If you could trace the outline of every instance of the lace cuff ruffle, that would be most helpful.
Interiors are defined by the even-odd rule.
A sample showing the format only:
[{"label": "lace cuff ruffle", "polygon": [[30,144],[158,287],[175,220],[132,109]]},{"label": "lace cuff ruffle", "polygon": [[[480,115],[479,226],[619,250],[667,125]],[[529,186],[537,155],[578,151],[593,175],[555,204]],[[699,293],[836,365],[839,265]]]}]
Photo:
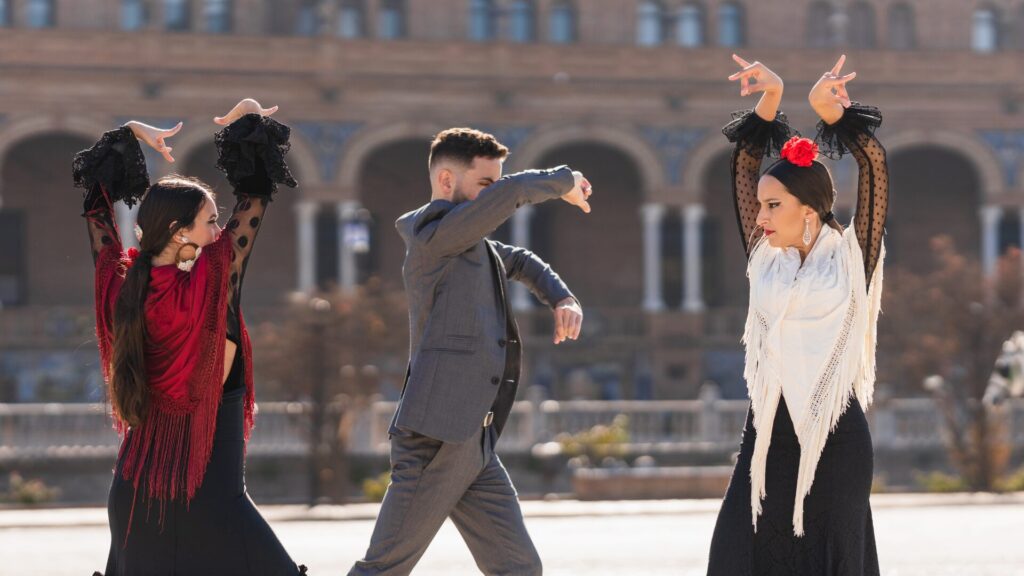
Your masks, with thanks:
[{"label": "lace cuff ruffle", "polygon": [[817,134],[815,139],[819,145],[819,153],[833,159],[838,159],[850,152],[849,146],[855,142],[858,136],[864,134],[873,135],[875,130],[882,123],[882,116],[878,108],[855,102],[845,110],[843,116],[835,123],[830,125],[821,120],[817,124]]},{"label": "lace cuff ruffle", "polygon": [[270,184],[239,191],[254,195],[270,195],[277,191],[277,184],[283,184],[294,188],[297,184],[286,163],[284,157],[289,150],[290,128],[268,117],[264,117],[257,114],[247,114],[220,131],[215,136],[215,142],[218,153],[217,167],[224,173],[231,184],[238,190],[248,177],[265,175]]},{"label": "lace cuff ruffle", "polygon": [[794,133],[788,124],[788,120],[785,114],[778,111],[775,119],[770,122],[763,119],[752,109],[734,112],[732,116],[732,120],[721,130],[729,141],[753,154],[759,154],[769,156],[778,157],[783,146]]},{"label": "lace cuff ruffle", "polygon": [[145,157],[138,141],[129,127],[121,126],[120,128],[106,132],[95,145],[76,154],[73,161],[73,177],[75,186],[85,189],[85,212],[96,208],[97,195],[94,186],[99,183],[105,190],[111,202],[123,201],[130,207],[139,201],[149,187],[149,176],[147,171]]}]

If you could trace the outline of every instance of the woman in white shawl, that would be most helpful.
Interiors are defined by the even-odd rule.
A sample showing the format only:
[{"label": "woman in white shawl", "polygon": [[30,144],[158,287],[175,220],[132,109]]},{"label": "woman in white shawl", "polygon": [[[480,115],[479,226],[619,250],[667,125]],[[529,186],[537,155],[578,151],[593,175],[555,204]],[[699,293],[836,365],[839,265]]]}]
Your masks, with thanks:
[{"label": "woman in white shawl", "polygon": [[[845,56],[818,80],[808,99],[821,119],[815,141],[791,135],[785,116],[777,112],[783,90],[783,81],[763,64],[733,57],[743,69],[729,78],[741,83],[741,95],[763,94],[755,109],[737,113],[723,131],[734,145],[732,172],[736,213],[749,263],[750,301],[745,333],[746,361],[744,373],[751,401],[738,461],[717,521],[710,552],[708,576],[858,576],[879,574],[869,501],[873,467],[872,443],[864,412],[871,403],[874,383],[875,329],[882,285],[883,233],[889,195],[885,152],[873,133],[882,121],[878,109],[851,102],[845,86],[856,74],[840,75]],[[845,230],[832,215],[836,194],[829,170],[817,160],[818,150],[832,158],[851,153],[859,166],[856,215]],[[762,158],[768,154],[782,156],[761,174]]]}]

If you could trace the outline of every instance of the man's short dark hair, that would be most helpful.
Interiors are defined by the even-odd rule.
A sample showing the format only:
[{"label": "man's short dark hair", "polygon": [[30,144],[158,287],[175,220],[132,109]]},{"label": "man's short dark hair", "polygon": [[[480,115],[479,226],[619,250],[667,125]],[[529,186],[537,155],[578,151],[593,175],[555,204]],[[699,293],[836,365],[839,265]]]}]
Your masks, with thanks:
[{"label": "man's short dark hair", "polygon": [[470,166],[475,158],[480,157],[491,159],[505,159],[509,153],[508,148],[501,144],[493,135],[477,130],[469,128],[449,128],[437,134],[432,141],[428,165],[431,170],[442,161],[449,161],[454,162],[464,167]]}]

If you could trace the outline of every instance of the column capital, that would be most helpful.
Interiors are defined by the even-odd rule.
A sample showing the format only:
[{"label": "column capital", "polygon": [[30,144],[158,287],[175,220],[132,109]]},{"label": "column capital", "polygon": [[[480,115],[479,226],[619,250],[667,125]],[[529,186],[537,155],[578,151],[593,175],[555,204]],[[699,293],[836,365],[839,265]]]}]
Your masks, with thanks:
[{"label": "column capital", "polygon": [[663,216],[666,210],[666,205],[659,203],[647,203],[641,206],[640,211],[646,222],[651,222],[651,223],[659,221]]},{"label": "column capital", "polygon": [[684,218],[691,219],[701,219],[706,215],[707,211],[704,205],[700,203],[691,203],[693,204],[688,204],[682,207],[681,212]]},{"label": "column capital", "polygon": [[361,203],[355,200],[344,200],[336,203],[337,214],[339,219],[345,221],[353,219],[362,208]]},{"label": "column capital", "polygon": [[982,219],[987,222],[995,222],[1002,216],[1004,209],[1002,205],[983,205],[979,209],[979,213]]},{"label": "column capital", "polygon": [[307,199],[301,199],[294,204],[293,209],[298,213],[300,217],[312,217],[319,211],[320,203],[316,201]]}]

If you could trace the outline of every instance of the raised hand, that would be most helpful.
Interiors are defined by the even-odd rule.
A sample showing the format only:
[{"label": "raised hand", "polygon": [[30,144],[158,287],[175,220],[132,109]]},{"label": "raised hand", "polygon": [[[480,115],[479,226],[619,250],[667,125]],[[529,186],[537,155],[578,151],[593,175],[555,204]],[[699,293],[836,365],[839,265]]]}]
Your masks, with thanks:
[{"label": "raised hand", "polygon": [[729,77],[730,82],[740,80],[740,96],[746,96],[756,92],[762,92],[762,96],[754,109],[758,116],[767,121],[774,121],[782,98],[784,86],[782,79],[775,73],[762,63],[757,61],[751,63],[733,53],[732,59],[743,68]]},{"label": "raised hand", "polygon": [[170,153],[173,148],[166,145],[165,139],[176,135],[184,125],[180,121],[176,126],[170,129],[162,129],[147,125],[137,121],[129,121],[126,125],[131,129],[135,136],[158,152],[160,152],[167,161],[171,163],[175,161]]},{"label": "raised hand", "polygon": [[762,63],[758,61],[751,63],[733,53],[732,59],[743,68],[729,77],[730,81],[740,80],[740,95],[745,97],[756,92],[782,93],[784,86],[782,79],[775,73]]},{"label": "raised hand", "polygon": [[583,312],[580,305],[575,299],[570,297],[565,299],[557,304],[554,310],[554,344],[559,344],[567,339],[577,340],[580,334],[583,317]]},{"label": "raised hand", "polygon": [[572,190],[560,197],[567,202],[578,207],[585,213],[591,213],[591,208],[588,201],[593,192],[592,187],[588,180],[578,171],[573,172],[575,184]]},{"label": "raised hand", "polygon": [[247,98],[242,100],[237,104],[224,116],[216,117],[213,120],[216,124],[224,126],[228,125],[245,115],[252,113],[260,114],[262,116],[269,116],[273,114],[278,110],[278,106],[274,106],[270,108],[263,108],[255,99]]},{"label": "raised hand", "polygon": [[851,101],[847,91],[846,84],[857,76],[855,71],[845,75],[839,75],[847,57],[843,54],[830,71],[825,72],[812,88],[808,96],[809,103],[818,115],[827,123],[832,124],[839,120],[843,115],[845,109],[851,105]]}]

